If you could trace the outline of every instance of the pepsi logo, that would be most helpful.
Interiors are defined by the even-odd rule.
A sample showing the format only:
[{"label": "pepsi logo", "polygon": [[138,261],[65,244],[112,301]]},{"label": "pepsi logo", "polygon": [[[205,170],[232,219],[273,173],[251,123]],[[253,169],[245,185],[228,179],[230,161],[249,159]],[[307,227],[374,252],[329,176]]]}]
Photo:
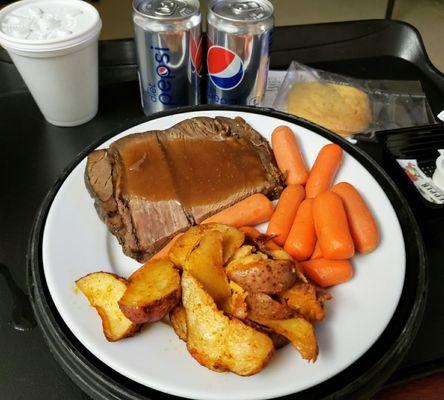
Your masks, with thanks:
[{"label": "pepsi logo", "polygon": [[167,76],[169,73],[169,71],[167,67],[163,66],[158,66],[157,71],[158,75],[161,76]]},{"label": "pepsi logo", "polygon": [[229,90],[235,88],[243,80],[244,70],[243,63],[239,56],[233,52],[220,46],[211,46],[208,51],[207,56],[207,64],[209,77],[215,86],[224,90]]}]

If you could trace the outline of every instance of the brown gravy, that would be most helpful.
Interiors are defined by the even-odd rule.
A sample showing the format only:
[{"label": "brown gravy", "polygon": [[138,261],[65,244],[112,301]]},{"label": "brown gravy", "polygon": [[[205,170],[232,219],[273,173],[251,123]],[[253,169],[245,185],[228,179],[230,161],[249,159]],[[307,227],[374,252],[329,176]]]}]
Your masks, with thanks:
[{"label": "brown gravy", "polygon": [[167,200],[177,198],[177,194],[172,175],[171,175],[165,155],[159,143],[155,134],[149,136],[145,135],[127,142],[121,141],[118,146],[118,149],[123,168],[121,176],[122,180],[123,190],[126,194],[155,201]]},{"label": "brown gravy", "polygon": [[227,138],[223,140],[195,139],[183,139],[165,140],[160,143],[156,140],[157,136],[154,134],[148,139],[133,141],[118,149],[124,166],[124,190],[130,195],[158,201],[176,199],[186,208],[202,205],[217,201],[241,189],[247,189],[255,186],[266,179],[266,173],[259,157],[244,138]]}]

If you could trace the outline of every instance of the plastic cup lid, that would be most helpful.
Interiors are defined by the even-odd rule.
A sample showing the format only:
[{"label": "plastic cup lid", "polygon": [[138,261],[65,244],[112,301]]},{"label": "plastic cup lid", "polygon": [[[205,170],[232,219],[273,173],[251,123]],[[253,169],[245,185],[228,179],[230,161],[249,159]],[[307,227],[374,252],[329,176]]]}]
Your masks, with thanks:
[{"label": "plastic cup lid", "polygon": [[100,31],[102,24],[99,14],[93,6],[81,0],[23,0],[14,3],[0,10],[0,44],[7,49],[37,52],[43,52],[66,49],[84,42],[97,35]]}]

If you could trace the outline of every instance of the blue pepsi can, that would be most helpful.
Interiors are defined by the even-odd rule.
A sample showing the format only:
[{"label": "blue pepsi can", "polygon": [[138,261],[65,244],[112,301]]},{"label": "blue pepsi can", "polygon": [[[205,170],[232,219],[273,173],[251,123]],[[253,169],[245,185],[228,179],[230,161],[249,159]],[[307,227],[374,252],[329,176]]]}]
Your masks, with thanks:
[{"label": "blue pepsi can", "polygon": [[223,104],[260,105],[265,93],[269,66],[269,54],[270,38],[273,25],[273,6],[269,1],[265,0],[248,1],[244,0],[214,0],[210,4],[207,16],[207,103],[212,104]]},{"label": "blue pepsi can", "polygon": [[181,106],[199,104],[200,100],[202,60],[202,46],[201,17],[198,0],[133,0],[133,18],[135,30],[135,39],[141,100],[145,115]]}]

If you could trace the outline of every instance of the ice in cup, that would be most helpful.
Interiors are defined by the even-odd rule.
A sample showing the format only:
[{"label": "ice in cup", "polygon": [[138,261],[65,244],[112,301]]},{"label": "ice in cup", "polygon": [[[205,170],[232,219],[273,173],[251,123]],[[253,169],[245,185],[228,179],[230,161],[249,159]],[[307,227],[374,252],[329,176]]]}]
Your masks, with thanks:
[{"label": "ice in cup", "polygon": [[98,108],[98,38],[102,25],[99,14],[93,6],[81,0],[23,0],[12,4],[0,10],[0,45],[6,49],[47,121],[58,126],[77,126],[90,120],[96,115]]}]

